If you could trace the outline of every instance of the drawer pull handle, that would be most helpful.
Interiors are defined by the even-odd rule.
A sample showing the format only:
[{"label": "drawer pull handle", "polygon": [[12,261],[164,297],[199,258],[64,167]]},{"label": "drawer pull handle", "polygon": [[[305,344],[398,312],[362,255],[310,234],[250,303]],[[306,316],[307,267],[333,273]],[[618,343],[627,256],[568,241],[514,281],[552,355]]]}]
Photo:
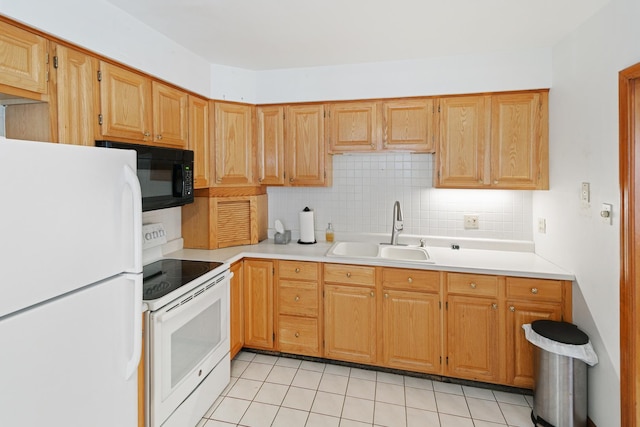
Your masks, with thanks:
[{"label": "drawer pull handle", "polygon": [[294,299],[295,301],[299,301],[300,299],[300,297],[296,295]]},{"label": "drawer pull handle", "polygon": [[370,293],[371,298],[372,297],[374,297],[374,293],[372,290]]},{"label": "drawer pull handle", "polygon": [[492,309],[496,310],[498,308],[498,304],[497,303],[493,303],[491,307]]},{"label": "drawer pull handle", "polygon": [[413,281],[412,277],[409,277],[408,279],[408,283],[413,283]]},{"label": "drawer pull handle", "polygon": [[515,308],[514,306],[510,306],[509,309],[511,312],[515,312]]},{"label": "drawer pull handle", "polygon": [[298,333],[300,332],[296,332],[295,335],[296,338],[298,338],[300,334]]},{"label": "drawer pull handle", "polygon": [[351,277],[351,273],[349,272],[346,273],[347,278],[350,278]]},{"label": "drawer pull handle", "polygon": [[477,284],[473,282],[471,284],[470,282],[470,286],[472,289],[476,289],[477,288]]},{"label": "drawer pull handle", "polygon": [[531,293],[534,294],[538,294],[538,288],[531,288]]},{"label": "drawer pull handle", "polygon": [[300,272],[300,268],[296,268],[295,271],[295,273],[299,273]]}]

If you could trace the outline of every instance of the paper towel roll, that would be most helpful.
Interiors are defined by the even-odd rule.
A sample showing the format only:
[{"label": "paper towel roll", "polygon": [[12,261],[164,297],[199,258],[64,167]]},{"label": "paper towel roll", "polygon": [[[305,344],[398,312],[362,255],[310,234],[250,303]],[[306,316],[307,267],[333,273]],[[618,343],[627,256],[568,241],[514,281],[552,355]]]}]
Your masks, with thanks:
[{"label": "paper towel roll", "polygon": [[305,244],[309,244],[316,243],[315,237],[314,226],[314,212],[307,207],[303,211],[299,212],[300,234],[300,238],[298,243]]}]

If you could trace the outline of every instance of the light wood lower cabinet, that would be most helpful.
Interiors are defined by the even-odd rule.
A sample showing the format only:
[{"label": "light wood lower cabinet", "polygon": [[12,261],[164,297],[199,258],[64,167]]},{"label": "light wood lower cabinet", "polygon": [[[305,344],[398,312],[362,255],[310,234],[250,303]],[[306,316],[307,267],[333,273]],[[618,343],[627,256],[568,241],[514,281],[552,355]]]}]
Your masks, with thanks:
[{"label": "light wood lower cabinet", "polygon": [[244,337],[246,346],[255,348],[271,350],[274,348],[274,262],[270,260],[244,259],[243,276]]},{"label": "light wood lower cabinet", "polygon": [[383,364],[389,367],[436,374],[441,373],[442,338],[442,329],[440,303],[440,273],[415,270],[384,268],[382,275],[383,297],[382,312],[383,334],[382,333]]},{"label": "light wood lower cabinet", "polygon": [[372,364],[376,362],[377,323],[375,277],[375,268],[349,265],[325,264],[324,273],[325,277],[324,294],[325,338],[325,346],[324,353],[325,357],[347,361]]},{"label": "light wood lower cabinet", "polygon": [[282,352],[299,354],[322,357],[321,338],[320,283],[321,271],[321,264],[313,262],[291,261],[278,261],[278,283],[277,292],[278,310],[276,332],[277,349]]},{"label": "light wood lower cabinet", "polygon": [[231,265],[230,271],[234,274],[230,281],[230,357],[233,359],[237,353],[241,350],[244,345],[244,332],[243,281],[243,261],[238,261]]}]

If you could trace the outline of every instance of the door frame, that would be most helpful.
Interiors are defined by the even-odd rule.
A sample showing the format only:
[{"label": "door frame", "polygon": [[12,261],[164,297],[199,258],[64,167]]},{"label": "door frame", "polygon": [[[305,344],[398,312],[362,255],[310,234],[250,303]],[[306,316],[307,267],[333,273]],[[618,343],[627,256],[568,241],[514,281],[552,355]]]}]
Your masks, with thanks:
[{"label": "door frame", "polygon": [[621,403],[621,425],[628,427],[640,427],[640,411],[636,402],[640,393],[640,379],[637,375],[640,371],[640,329],[638,325],[639,316],[636,309],[640,307],[640,293],[638,289],[640,282],[640,63],[619,72],[619,165],[621,200],[620,257],[620,323]]}]

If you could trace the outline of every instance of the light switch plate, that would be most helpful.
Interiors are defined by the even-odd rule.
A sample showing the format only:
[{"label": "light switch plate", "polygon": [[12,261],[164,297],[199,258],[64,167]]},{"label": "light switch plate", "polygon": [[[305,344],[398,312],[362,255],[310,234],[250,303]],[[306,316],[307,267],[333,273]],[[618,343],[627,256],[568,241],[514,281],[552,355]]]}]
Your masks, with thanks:
[{"label": "light switch plate", "polygon": [[612,225],[612,204],[603,203],[601,206],[600,217],[602,222],[609,225]]},{"label": "light switch plate", "polygon": [[586,208],[590,207],[590,184],[587,182],[582,182],[581,187],[581,195],[580,193],[581,206],[582,208]]},{"label": "light switch plate", "polygon": [[479,215],[471,214],[465,214],[464,217],[464,229],[479,229]]}]

